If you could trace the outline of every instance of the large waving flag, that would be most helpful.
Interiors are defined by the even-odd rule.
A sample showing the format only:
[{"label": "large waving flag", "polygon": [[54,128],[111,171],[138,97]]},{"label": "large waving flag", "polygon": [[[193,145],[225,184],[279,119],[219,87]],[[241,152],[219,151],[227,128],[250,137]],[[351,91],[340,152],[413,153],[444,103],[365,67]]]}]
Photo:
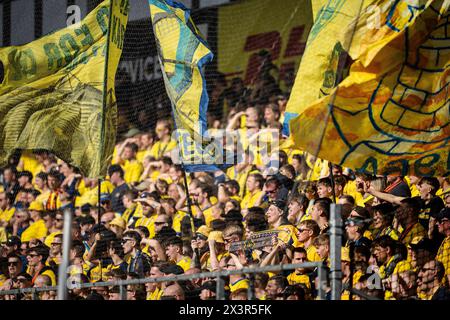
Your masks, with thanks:
[{"label": "large waving flag", "polygon": [[[342,69],[342,63],[345,63],[345,49],[347,49],[351,41],[351,35],[347,36],[342,32],[342,28],[346,26],[375,0],[363,0],[359,1],[351,0],[312,0],[312,4],[314,19],[314,24],[309,34],[305,51],[296,76],[296,80],[292,89],[290,97],[287,104],[283,126],[283,135],[289,135],[289,122],[301,113],[307,107],[312,103],[321,97],[328,94],[337,84],[337,73],[338,69]],[[341,63],[341,68],[339,68],[339,63]]]},{"label": "large waving flag", "polygon": [[338,85],[330,94],[304,108],[299,116],[290,122],[295,145],[311,153],[320,148],[319,157],[356,170],[376,174],[399,173],[403,175],[412,174],[420,176],[427,175],[444,176],[450,174],[449,143],[450,131],[449,82],[450,48],[448,0],[416,1],[398,0],[394,1],[380,0],[374,3],[376,10],[371,7],[365,9],[354,23],[348,25],[347,34],[352,34],[353,39],[348,53],[354,61],[351,67],[349,76]]},{"label": "large waving flag", "polygon": [[166,90],[172,104],[172,109],[177,131],[177,138],[183,164],[187,172],[198,171],[217,171],[223,162],[220,145],[214,143],[204,146],[210,139],[207,135],[207,125],[206,114],[208,102],[205,80],[202,69],[204,65],[212,60],[213,55],[190,17],[189,10],[179,3],[171,0],[149,0],[150,12],[164,78]]},{"label": "large waving flag", "polygon": [[86,175],[90,177],[104,176],[113,151],[115,140],[117,107],[115,103],[114,86],[115,74],[121,54],[128,15],[128,1],[105,0],[82,21],[25,45],[24,46],[0,48],[0,61],[4,68],[4,78],[0,80],[0,165],[4,165],[11,154],[17,149],[47,149],[65,161],[79,168]]}]

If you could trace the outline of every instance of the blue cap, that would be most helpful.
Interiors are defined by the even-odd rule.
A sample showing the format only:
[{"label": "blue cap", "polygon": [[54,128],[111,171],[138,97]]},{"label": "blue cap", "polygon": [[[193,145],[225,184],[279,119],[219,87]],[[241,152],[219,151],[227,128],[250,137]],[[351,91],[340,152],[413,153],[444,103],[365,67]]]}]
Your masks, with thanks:
[{"label": "blue cap", "polygon": [[111,198],[109,193],[102,193],[100,196],[100,201],[111,201]]}]

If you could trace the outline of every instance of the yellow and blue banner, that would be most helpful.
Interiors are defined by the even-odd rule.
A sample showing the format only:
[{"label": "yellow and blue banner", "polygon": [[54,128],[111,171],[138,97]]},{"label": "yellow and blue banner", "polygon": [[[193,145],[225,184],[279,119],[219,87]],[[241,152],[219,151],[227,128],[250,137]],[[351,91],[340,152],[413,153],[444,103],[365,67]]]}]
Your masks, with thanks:
[{"label": "yellow and blue banner", "polygon": [[355,170],[372,174],[394,174],[424,176],[448,176],[450,172],[449,144],[450,132],[449,76],[450,57],[449,14],[448,9],[450,2],[445,0],[391,1],[379,0],[363,10],[359,18],[348,24],[343,38],[353,37],[348,52],[353,61],[349,75],[329,94],[303,108],[298,116],[290,122],[290,128],[296,146],[311,153],[319,149],[318,157]]},{"label": "yellow and blue banner", "polygon": [[0,65],[3,65],[4,75],[0,81],[0,166],[6,164],[10,156],[17,150],[49,150],[63,160],[80,169],[82,173],[91,178],[105,177],[115,145],[117,109],[114,88],[114,79],[122,51],[129,7],[129,1],[105,0],[81,21],[22,46],[0,48]]},{"label": "yellow and blue banner", "polygon": [[343,64],[345,61],[345,51],[351,41],[351,35],[347,36],[343,31],[364,9],[374,2],[374,0],[363,0],[359,1],[349,0],[311,0],[314,18],[314,23],[309,34],[304,54],[301,61],[286,109],[283,126],[283,135],[289,135],[289,122],[301,113],[312,103],[321,97],[329,94],[332,89],[337,85],[338,79],[338,70],[342,70]]},{"label": "yellow and blue banner", "polygon": [[150,12],[166,89],[172,105],[173,116],[175,121],[178,144],[182,162],[187,172],[198,171],[215,171],[223,161],[219,147],[213,142],[206,146],[211,140],[207,133],[207,124],[206,113],[209,100],[206,88],[206,83],[203,71],[204,65],[213,59],[213,55],[207,44],[191,19],[189,10],[180,3],[169,0],[149,0]]}]

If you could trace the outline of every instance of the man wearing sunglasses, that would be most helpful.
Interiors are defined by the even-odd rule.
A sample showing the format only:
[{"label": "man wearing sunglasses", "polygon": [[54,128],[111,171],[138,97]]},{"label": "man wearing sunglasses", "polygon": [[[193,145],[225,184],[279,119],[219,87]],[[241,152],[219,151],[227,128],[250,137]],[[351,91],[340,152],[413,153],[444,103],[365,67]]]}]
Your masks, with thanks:
[{"label": "man wearing sunglasses", "polygon": [[155,235],[155,221],[158,215],[156,211],[161,209],[161,204],[158,202],[148,197],[143,198],[142,197],[133,201],[140,203],[142,208],[142,217],[137,220],[135,224],[135,228],[142,226],[146,226],[150,233],[149,238],[153,238]]},{"label": "man wearing sunglasses", "polygon": [[39,245],[31,248],[27,250],[27,256],[29,268],[28,272],[32,277],[32,281],[33,285],[37,277],[42,274],[49,276],[51,280],[52,286],[56,286],[56,276],[54,271],[49,267],[45,265],[46,262],[49,255],[49,249],[43,245]]},{"label": "man wearing sunglasses", "polygon": [[19,256],[14,253],[12,253],[7,256],[8,275],[8,279],[4,282],[2,286],[0,286],[0,290],[9,290],[13,287],[14,281],[16,281],[17,276],[21,273],[23,265],[21,260]]},{"label": "man wearing sunglasses", "polygon": [[141,237],[138,232],[134,231],[126,231],[123,236],[122,242],[121,242],[125,256],[125,260],[128,264],[127,272],[130,273],[132,272],[138,274],[140,278],[144,277],[146,272],[149,271],[151,264],[151,257],[144,253],[140,249]]}]

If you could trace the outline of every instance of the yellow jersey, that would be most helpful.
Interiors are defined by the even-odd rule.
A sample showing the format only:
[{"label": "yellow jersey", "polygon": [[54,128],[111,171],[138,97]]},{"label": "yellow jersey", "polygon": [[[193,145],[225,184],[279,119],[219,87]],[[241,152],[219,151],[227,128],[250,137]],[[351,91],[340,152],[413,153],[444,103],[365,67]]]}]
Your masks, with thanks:
[{"label": "yellow jersey", "polygon": [[182,256],[184,257],[179,261],[176,264],[182,268],[183,268],[184,272],[185,272],[190,269],[191,263],[191,258],[190,258],[186,256]]},{"label": "yellow jersey", "polygon": [[447,236],[443,241],[440,246],[437,253],[436,258],[436,260],[440,261],[443,265],[445,270],[445,274],[446,276],[450,275],[450,236]]},{"label": "yellow jersey", "polygon": [[153,215],[149,217],[147,217],[143,216],[136,221],[135,228],[139,227],[140,226],[145,226],[149,230],[149,234],[150,232],[149,238],[153,238],[155,235],[155,225],[154,223],[158,215],[156,214]]},{"label": "yellow jersey", "polygon": [[296,274],[296,272],[295,271],[290,274],[289,274],[287,278],[289,285],[302,284],[306,285],[306,287],[310,289],[311,287],[311,285],[310,280],[308,276],[304,274]]},{"label": "yellow jersey", "polygon": [[15,207],[11,207],[10,209],[6,209],[3,211],[0,210],[0,221],[9,222],[14,215],[15,211]]},{"label": "yellow jersey", "polygon": [[241,204],[241,209],[247,209],[255,206],[256,201],[262,197],[264,193],[262,190],[260,190],[253,193],[247,193],[243,198]]},{"label": "yellow jersey", "polygon": [[406,229],[402,230],[402,231],[399,237],[399,241],[406,245],[410,244],[414,238],[423,238],[427,236],[427,232],[421,224],[422,223],[418,222],[417,223],[413,225]]},{"label": "yellow jersey", "polygon": [[124,179],[126,183],[128,183],[139,182],[142,174],[144,170],[142,163],[137,160],[132,160],[130,161],[126,160],[122,166],[122,168],[124,171]]},{"label": "yellow jersey", "polygon": [[147,296],[146,300],[160,300],[162,295],[165,292],[160,288],[156,288],[154,291],[147,295]]},{"label": "yellow jersey", "polygon": [[236,291],[240,289],[247,289],[249,286],[249,280],[247,279],[242,278],[232,283],[230,283],[229,287],[231,293]]},{"label": "yellow jersey", "polygon": [[177,143],[175,140],[171,139],[167,142],[157,141],[152,147],[150,150],[150,156],[154,157],[157,160],[164,156],[164,155],[172,150],[176,147]]}]

